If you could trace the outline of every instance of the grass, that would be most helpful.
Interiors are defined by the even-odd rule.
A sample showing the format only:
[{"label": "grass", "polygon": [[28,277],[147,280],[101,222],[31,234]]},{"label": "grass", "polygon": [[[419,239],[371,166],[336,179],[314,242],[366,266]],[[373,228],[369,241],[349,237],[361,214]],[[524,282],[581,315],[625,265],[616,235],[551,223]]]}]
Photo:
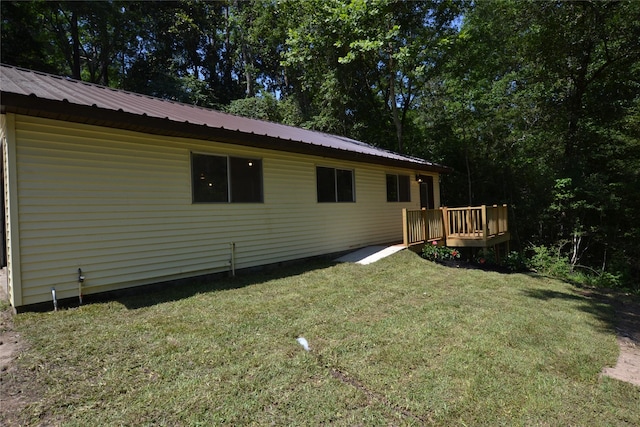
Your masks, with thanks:
[{"label": "grass", "polygon": [[[618,354],[610,306],[583,296],[563,282],[538,277],[446,268],[426,261],[407,250],[368,266],[317,261],[272,272],[206,283],[50,313],[22,313],[15,318],[16,327],[29,346],[21,357],[12,384],[37,398],[21,412],[16,423],[76,425],[321,425],[640,425],[640,393],[637,387],[598,375],[603,367],[614,365]],[[306,353],[295,340],[304,335],[312,350]]]}]

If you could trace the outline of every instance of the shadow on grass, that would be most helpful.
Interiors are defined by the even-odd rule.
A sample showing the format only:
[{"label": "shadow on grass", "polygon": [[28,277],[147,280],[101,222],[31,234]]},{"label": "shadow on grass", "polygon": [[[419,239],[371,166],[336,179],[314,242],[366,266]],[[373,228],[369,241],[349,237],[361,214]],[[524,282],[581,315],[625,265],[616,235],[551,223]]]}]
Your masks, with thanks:
[{"label": "shadow on grass", "polygon": [[182,279],[125,289],[98,295],[92,298],[91,302],[108,301],[116,301],[122,304],[128,309],[133,310],[188,298],[198,294],[236,289],[259,284],[273,280],[300,275],[315,270],[325,269],[336,264],[329,258],[317,258],[310,260],[284,263],[242,271],[238,271],[236,277],[230,277],[228,272]]},{"label": "shadow on grass", "polygon": [[[621,325],[631,325],[631,329],[634,325],[629,323],[628,314],[619,310],[620,300],[615,294],[604,293],[597,290],[576,289],[572,292],[562,292],[543,289],[527,289],[522,291],[524,295],[533,298],[543,301],[558,300],[572,301],[576,303],[576,308],[591,315],[596,319],[602,322],[607,326],[603,329],[607,332],[612,332],[620,334]],[[634,326],[640,326],[640,323]]]},{"label": "shadow on grass", "polygon": [[528,270],[512,270],[506,267],[495,264],[480,264],[464,260],[439,260],[435,261],[426,259],[418,254],[418,256],[427,261],[435,263],[447,267],[468,270],[475,270],[505,274],[515,274],[526,273]]},{"label": "shadow on grass", "polygon": [[585,296],[571,293],[561,292],[544,289],[527,289],[522,292],[527,296],[542,300],[562,299],[566,300],[585,301],[589,299]]}]

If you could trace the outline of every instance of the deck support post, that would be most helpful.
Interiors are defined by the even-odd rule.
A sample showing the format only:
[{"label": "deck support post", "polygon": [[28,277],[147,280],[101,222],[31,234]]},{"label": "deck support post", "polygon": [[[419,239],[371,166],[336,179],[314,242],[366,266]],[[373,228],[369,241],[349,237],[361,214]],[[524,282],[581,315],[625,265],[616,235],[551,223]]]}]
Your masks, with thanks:
[{"label": "deck support post", "polygon": [[442,213],[443,227],[443,239],[442,239],[445,246],[447,245],[447,239],[449,236],[449,221],[448,210],[446,206],[445,207],[441,207],[440,209]]},{"label": "deck support post", "polygon": [[486,205],[481,205],[481,209],[482,231],[482,238],[484,242],[484,246],[486,249],[487,244],[489,229],[487,217],[487,212]]},{"label": "deck support post", "polygon": [[426,244],[429,238],[429,226],[427,222],[427,213],[426,208],[421,208],[421,213],[420,211],[421,216],[422,226],[422,233],[423,239],[425,243]]},{"label": "deck support post", "polygon": [[402,214],[403,234],[403,243],[405,247],[409,246],[408,225],[407,210],[408,209],[404,208],[402,210]]}]

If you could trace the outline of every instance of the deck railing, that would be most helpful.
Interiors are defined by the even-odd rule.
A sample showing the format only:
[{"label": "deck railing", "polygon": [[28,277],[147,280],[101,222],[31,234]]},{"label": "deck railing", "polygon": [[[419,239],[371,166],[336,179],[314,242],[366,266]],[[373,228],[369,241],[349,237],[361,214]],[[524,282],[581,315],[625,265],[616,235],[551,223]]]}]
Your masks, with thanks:
[{"label": "deck railing", "polygon": [[440,209],[431,209],[411,210],[403,209],[403,227],[404,243],[407,247],[410,244],[443,239],[444,235],[444,225],[442,219],[442,213]]},{"label": "deck railing", "polygon": [[433,241],[447,240],[458,245],[462,245],[487,246],[492,239],[508,240],[508,216],[507,205],[497,205],[489,206],[483,205],[472,207],[431,209],[411,210],[403,209],[403,238],[405,246]]},{"label": "deck railing", "polygon": [[508,228],[508,212],[507,205],[497,206],[495,205],[491,207],[487,207],[487,235],[492,236],[501,235],[509,231]]}]

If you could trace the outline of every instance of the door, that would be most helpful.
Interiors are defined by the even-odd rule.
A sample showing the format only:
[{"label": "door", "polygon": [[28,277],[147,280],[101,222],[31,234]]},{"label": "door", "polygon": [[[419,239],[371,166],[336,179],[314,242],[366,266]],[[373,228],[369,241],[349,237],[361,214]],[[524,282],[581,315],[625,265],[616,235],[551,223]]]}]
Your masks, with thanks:
[{"label": "door", "polygon": [[420,189],[420,202],[421,208],[431,209],[435,209],[434,198],[433,176],[421,176]]}]

